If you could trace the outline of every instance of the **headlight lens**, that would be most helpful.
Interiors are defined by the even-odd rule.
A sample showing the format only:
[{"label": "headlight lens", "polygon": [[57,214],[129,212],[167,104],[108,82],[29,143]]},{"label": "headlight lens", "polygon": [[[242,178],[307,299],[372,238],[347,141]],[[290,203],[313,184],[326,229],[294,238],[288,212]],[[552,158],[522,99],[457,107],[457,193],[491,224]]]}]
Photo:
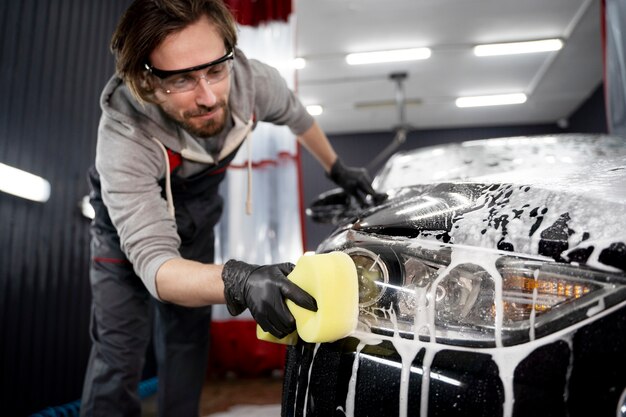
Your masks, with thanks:
[{"label": "headlight lens", "polygon": [[366,307],[375,304],[384,294],[388,280],[388,272],[386,267],[378,255],[366,249],[355,249],[346,251],[351,257],[355,264],[357,272],[357,276],[359,283],[359,306]]},{"label": "headlight lens", "polygon": [[360,291],[361,322],[373,331],[385,334],[396,332],[411,339],[416,332],[421,339],[430,340],[434,337],[441,343],[481,346],[512,345],[550,334],[587,317],[601,304],[605,308],[608,294],[622,294],[617,297],[609,297],[617,302],[626,298],[625,278],[565,264],[558,264],[553,261],[526,259],[502,253],[486,255],[482,249],[441,247],[426,249],[421,246],[393,245],[366,245],[345,249],[357,266]]}]

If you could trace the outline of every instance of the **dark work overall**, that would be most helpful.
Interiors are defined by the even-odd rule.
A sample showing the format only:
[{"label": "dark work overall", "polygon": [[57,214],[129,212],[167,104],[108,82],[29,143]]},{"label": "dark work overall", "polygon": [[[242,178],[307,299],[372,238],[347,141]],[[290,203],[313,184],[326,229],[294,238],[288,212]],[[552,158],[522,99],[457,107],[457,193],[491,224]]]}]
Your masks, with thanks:
[{"label": "dark work overall", "polygon": [[[92,318],[90,331],[93,344],[85,380],[81,405],[81,416],[140,416],[140,401],[137,391],[153,326],[153,337],[158,370],[158,404],[160,416],[197,417],[201,390],[205,377],[208,354],[211,307],[189,308],[159,302],[151,296],[120,248],[119,238],[101,198],[99,175],[93,167],[88,174],[91,187],[90,200],[96,214],[91,226],[91,260],[90,276],[92,291]],[[214,261],[214,227],[221,215],[223,203],[217,188],[225,175],[226,167],[235,156],[236,151],[218,164],[188,179],[177,176],[175,167],[178,155],[168,151],[172,168],[171,185],[175,208],[177,229],[181,240],[180,252],[183,258],[209,263]],[[154,318],[150,304],[154,304]]]}]

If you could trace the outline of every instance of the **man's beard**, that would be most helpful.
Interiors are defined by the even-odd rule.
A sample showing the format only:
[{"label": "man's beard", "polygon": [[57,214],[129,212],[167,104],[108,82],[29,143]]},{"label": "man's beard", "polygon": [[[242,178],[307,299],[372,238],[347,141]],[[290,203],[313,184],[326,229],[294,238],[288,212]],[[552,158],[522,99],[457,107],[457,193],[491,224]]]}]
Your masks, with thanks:
[{"label": "man's beard", "polygon": [[[224,128],[229,116],[229,109],[225,102],[220,102],[211,107],[202,106],[198,106],[196,110],[184,112],[182,120],[178,117],[176,117],[165,109],[164,110],[167,115],[190,134],[197,137],[204,138],[208,138],[219,134]],[[222,108],[221,117],[204,120],[201,126],[191,124],[186,121],[189,119],[206,114],[216,110],[217,108]]]}]

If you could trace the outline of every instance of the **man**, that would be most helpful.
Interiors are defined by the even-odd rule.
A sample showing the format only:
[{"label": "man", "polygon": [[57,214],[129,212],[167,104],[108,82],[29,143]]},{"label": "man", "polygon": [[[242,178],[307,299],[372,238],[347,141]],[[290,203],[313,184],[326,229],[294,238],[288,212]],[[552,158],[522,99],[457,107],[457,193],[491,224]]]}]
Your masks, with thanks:
[{"label": "man", "polygon": [[81,416],[117,416],[140,415],[140,403],[136,393],[153,322],[148,304],[156,298],[154,338],[159,378],[158,406],[161,416],[196,416],[206,368],[211,304],[225,303],[233,315],[248,309],[263,329],[281,338],[295,329],[294,320],[283,301],[286,297],[307,309],[316,310],[315,299],[285,278],[294,265],[284,264],[258,266],[230,259],[225,265],[213,264],[213,228],[220,216],[223,203],[217,192],[227,166],[258,120],[289,126],[306,148],[315,156],[333,180],[362,203],[368,194],[377,197],[364,170],[344,167],[321,130],[274,69],[254,60],[248,60],[236,46],[236,27],[232,17],[220,0],[135,0],[123,15],[112,38],[111,48],[115,55],[117,73],[106,86],[101,97],[102,116],[99,128],[95,169],[90,170],[91,201],[97,214],[92,224],[92,262],[90,274],[93,299],[91,335],[94,343],[85,380],[81,409]]}]

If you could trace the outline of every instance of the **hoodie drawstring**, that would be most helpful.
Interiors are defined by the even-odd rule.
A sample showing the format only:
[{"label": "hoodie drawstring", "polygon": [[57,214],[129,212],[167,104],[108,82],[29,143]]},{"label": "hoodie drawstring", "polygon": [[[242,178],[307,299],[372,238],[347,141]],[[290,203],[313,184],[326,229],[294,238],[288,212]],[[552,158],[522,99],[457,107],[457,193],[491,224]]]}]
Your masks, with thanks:
[{"label": "hoodie drawstring", "polygon": [[[244,136],[245,136],[244,140],[247,140],[247,190],[245,208],[246,215],[252,215],[252,155],[251,134],[254,121],[254,117],[245,126]],[[152,137],[151,139],[160,147],[163,153],[166,165],[165,174],[165,188],[168,212],[172,218],[175,218],[175,211],[171,188],[171,178],[169,158],[166,147],[156,138]],[[186,149],[182,149],[181,154],[184,158],[206,163],[206,159],[196,153],[190,152]]]},{"label": "hoodie drawstring", "polygon": [[166,195],[167,207],[168,212],[172,218],[175,218],[175,211],[172,194],[171,187],[171,179],[169,158],[165,146],[156,138],[152,137],[151,139],[160,147],[164,155],[165,163],[166,164],[165,171],[165,191]]},{"label": "hoodie drawstring", "polygon": [[252,135],[248,134],[247,137],[247,184],[246,207],[246,214],[251,216],[252,212],[252,149],[251,151],[252,145],[251,143],[252,139]]}]

